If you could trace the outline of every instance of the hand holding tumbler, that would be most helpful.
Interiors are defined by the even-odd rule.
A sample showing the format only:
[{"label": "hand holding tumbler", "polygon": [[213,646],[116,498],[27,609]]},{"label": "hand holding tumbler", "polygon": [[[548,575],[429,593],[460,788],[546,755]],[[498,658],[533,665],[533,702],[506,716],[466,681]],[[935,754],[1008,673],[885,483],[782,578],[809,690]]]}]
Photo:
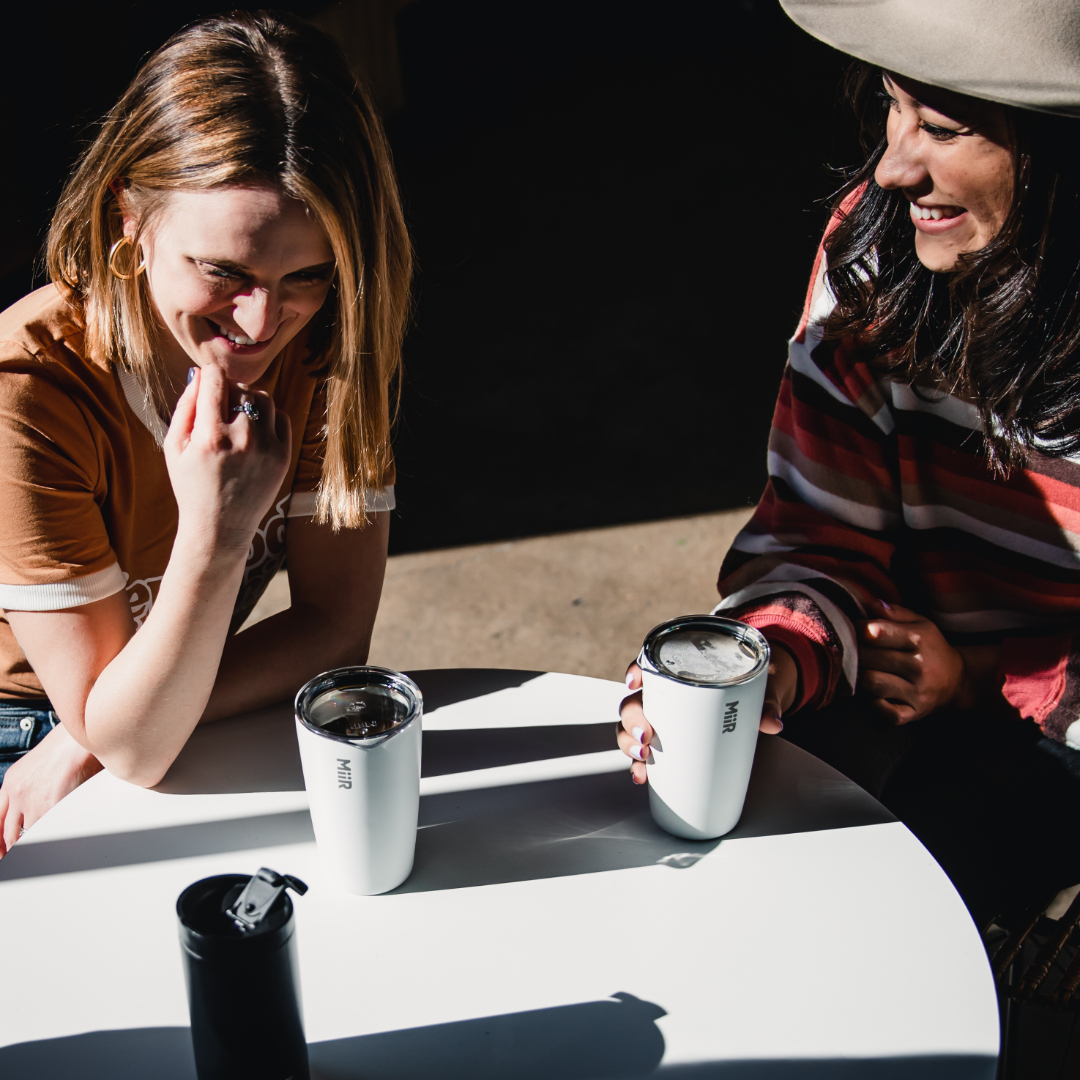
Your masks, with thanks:
[{"label": "hand holding tumbler", "polygon": [[642,673],[642,708],[653,730],[648,767],[650,808],[655,821],[668,832],[687,839],[714,839],[732,830],[741,816],[755,751],[770,662],[770,647],[759,631],[745,624],[714,616],[688,616],[662,624],[648,634],[638,660]]}]

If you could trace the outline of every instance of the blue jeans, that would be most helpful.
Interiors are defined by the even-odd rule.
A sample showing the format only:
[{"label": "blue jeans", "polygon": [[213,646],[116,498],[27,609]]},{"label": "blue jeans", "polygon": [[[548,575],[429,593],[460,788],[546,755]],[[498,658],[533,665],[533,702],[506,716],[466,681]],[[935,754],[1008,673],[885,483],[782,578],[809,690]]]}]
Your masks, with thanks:
[{"label": "blue jeans", "polygon": [[17,701],[0,701],[0,786],[9,767],[42,740],[60,721],[47,699]]}]

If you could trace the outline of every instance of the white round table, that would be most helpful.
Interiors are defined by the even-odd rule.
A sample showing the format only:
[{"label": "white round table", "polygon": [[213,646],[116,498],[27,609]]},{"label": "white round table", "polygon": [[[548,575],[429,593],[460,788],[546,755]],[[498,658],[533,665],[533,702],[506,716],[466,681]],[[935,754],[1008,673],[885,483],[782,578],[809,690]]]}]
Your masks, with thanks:
[{"label": "white round table", "polygon": [[990,970],[975,928],[946,876],[912,834],[859,787],[781,738],[760,738],[744,819],[721,841],[694,843],[668,836],[651,823],[646,792],[630,783],[625,756],[610,748],[621,684],[551,673],[465,670],[413,672],[425,695],[424,766],[416,867],[408,882],[390,895],[354,898],[325,886],[312,836],[289,705],[200,728],[157,790],[146,791],[101,773],[51,811],[0,864],[0,1077],[194,1080],[174,904],[184,886],[209,875],[271,867],[307,880],[311,891],[295,901],[305,1022],[314,1077],[580,1080],[670,1074],[673,1080],[903,1077],[993,1080],[998,1046],[997,1011]]}]

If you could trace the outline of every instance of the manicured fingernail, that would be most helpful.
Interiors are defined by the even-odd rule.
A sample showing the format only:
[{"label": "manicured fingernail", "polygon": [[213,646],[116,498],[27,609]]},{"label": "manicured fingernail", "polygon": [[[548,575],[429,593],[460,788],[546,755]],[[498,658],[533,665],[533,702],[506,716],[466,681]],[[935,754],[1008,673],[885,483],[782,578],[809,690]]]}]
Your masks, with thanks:
[{"label": "manicured fingernail", "polygon": [[867,627],[867,633],[870,638],[875,639],[879,637],[882,628],[875,624],[869,624]]},{"label": "manicured fingernail", "polygon": [[887,602],[883,600],[879,600],[879,603],[882,608],[887,611],[891,611],[892,609],[891,605],[887,603]]},{"label": "manicured fingernail", "polygon": [[637,760],[640,761],[645,761],[645,752],[643,748],[640,744],[635,744],[629,748],[629,754]]},{"label": "manicured fingernail", "polygon": [[194,377],[196,368],[193,366],[188,369],[186,384],[190,384]]},{"label": "manicured fingernail", "polygon": [[639,743],[643,742],[644,729],[640,726],[632,729],[631,733],[636,741]]},{"label": "manicured fingernail", "polygon": [[779,731],[776,733],[778,734],[784,730],[784,725],[782,721],[777,715],[776,720],[779,725]]},{"label": "manicured fingernail", "polygon": [[627,673],[624,681],[627,688],[631,688],[633,683],[634,677],[634,673],[631,671]]}]

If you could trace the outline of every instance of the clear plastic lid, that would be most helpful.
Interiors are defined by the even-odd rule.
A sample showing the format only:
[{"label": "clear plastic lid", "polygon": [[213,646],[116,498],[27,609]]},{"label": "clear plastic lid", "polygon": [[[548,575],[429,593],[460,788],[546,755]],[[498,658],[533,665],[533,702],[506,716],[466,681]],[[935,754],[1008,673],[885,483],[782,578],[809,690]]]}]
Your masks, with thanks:
[{"label": "clear plastic lid", "polygon": [[327,672],[312,680],[301,689],[296,700],[296,715],[305,726],[324,734],[349,741],[371,739],[388,734],[408,723],[422,711],[422,697],[414,682],[402,674],[374,666],[356,666]]},{"label": "clear plastic lid", "polygon": [[655,628],[647,637],[643,649],[643,657],[658,673],[677,680],[703,686],[721,686],[741,683],[757,675],[769,663],[769,647],[762,635],[752,627],[716,616],[691,616],[669,622]]}]

